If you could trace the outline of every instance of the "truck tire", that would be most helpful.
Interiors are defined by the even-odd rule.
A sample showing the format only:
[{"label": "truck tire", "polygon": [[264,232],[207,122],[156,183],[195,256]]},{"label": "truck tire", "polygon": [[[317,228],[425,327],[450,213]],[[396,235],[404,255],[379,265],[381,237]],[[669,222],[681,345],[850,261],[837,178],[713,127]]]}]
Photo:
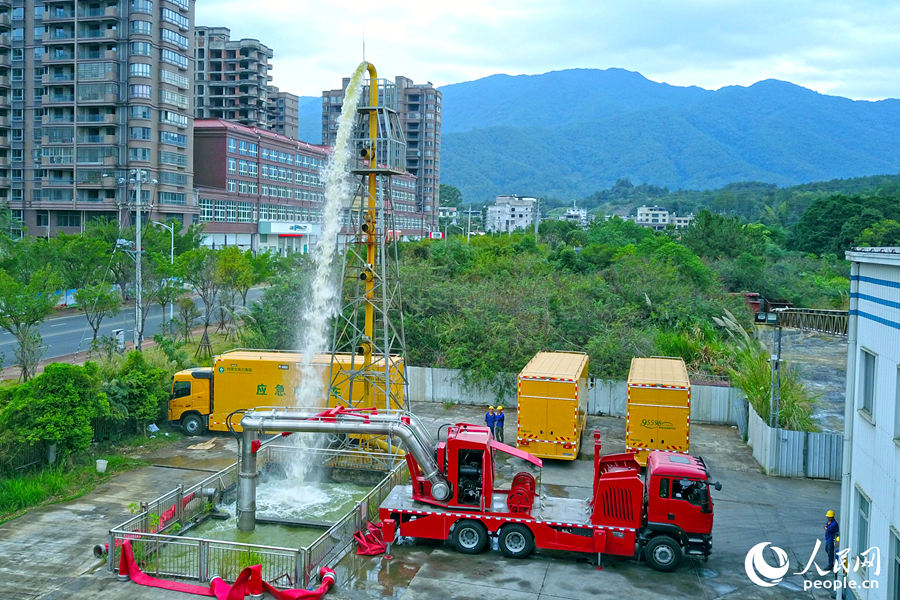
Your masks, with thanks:
[{"label": "truck tire", "polygon": [[530,529],[526,526],[516,523],[512,523],[504,526],[501,530],[498,541],[499,548],[504,556],[511,558],[524,558],[531,554],[534,549],[534,538]]},{"label": "truck tire", "polygon": [[196,414],[188,414],[181,419],[181,427],[184,434],[188,436],[194,436],[203,434],[205,429],[202,418]]},{"label": "truck tire", "polygon": [[451,540],[455,547],[460,553],[467,554],[477,554],[484,550],[488,540],[487,530],[483,524],[477,521],[465,520],[456,523],[451,536]]},{"label": "truck tire", "polygon": [[658,571],[669,572],[673,571],[679,566],[683,555],[681,546],[673,539],[665,535],[661,535],[650,540],[646,546],[644,551],[646,559],[650,566]]}]

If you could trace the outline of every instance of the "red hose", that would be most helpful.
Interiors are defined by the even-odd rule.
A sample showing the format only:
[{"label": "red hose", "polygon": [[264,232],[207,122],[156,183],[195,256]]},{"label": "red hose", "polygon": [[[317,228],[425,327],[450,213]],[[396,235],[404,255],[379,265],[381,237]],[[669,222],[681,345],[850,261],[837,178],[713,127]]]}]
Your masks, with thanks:
[{"label": "red hose", "polygon": [[277,590],[261,578],[261,565],[244,568],[233,585],[229,585],[220,578],[213,578],[209,587],[198,585],[181,583],[154,578],[142,572],[136,564],[130,542],[126,540],[122,545],[122,549],[119,576],[127,576],[136,584],[198,595],[215,597],[219,600],[243,600],[247,594],[259,595],[265,590],[277,600],[320,600],[335,583],[335,572],[327,567],[321,567],[320,572],[322,583],[316,590],[295,589],[291,590]]}]

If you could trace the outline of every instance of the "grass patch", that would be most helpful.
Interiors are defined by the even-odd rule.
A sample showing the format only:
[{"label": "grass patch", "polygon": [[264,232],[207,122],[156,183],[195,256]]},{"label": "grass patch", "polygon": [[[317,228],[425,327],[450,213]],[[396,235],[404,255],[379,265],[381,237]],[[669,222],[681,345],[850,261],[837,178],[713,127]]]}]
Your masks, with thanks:
[{"label": "grass patch", "polygon": [[[149,453],[158,448],[175,442],[184,436],[171,433],[166,437],[161,430],[154,439],[140,436],[131,437],[113,446],[97,447],[61,464],[45,467],[41,470],[0,478],[0,525],[23,515],[30,510],[38,507],[71,500],[90,492],[99,485],[108,481],[114,476],[146,466],[148,462],[132,455]],[[102,474],[96,472],[96,462],[100,458],[108,461],[107,471]]]}]

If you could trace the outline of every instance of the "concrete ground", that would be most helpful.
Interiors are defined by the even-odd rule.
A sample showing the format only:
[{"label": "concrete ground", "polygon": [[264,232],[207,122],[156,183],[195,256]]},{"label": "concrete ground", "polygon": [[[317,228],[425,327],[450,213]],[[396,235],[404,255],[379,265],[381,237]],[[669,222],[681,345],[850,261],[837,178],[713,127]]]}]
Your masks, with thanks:
[{"label": "concrete ground", "polygon": [[[541,550],[525,560],[509,560],[493,549],[476,556],[459,555],[448,543],[406,540],[392,549],[394,558],[347,556],[337,567],[339,585],[325,597],[340,600],[371,598],[435,599],[468,598],[548,599],[561,598],[782,599],[830,597],[825,591],[803,591],[805,576],[790,575],[776,587],[763,588],[751,583],[744,571],[746,551],[760,542],[769,542],[787,551],[792,573],[803,570],[821,532],[825,511],[839,505],[839,485],[833,482],[773,478],[762,475],[750,452],[732,427],[693,425],[692,452],[705,458],[714,480],[722,481],[723,489],[715,495],[714,550],[708,562],[686,558],[675,573],[661,573],[636,560],[604,556],[602,571],[595,570],[591,555]],[[184,594],[122,583],[91,555],[92,545],[105,542],[107,530],[129,518],[129,503],[150,500],[172,489],[177,483],[192,484],[235,461],[236,445],[226,437],[219,437],[211,450],[187,449],[201,439],[189,439],[151,456],[154,466],[116,477],[93,492],[76,500],[35,510],[0,527],[0,598],[42,599],[101,598],[112,600],[165,600],[189,597]],[[540,477],[543,494],[586,498],[590,493],[592,466],[589,448],[584,448],[581,460],[564,463],[546,462]],[[422,403],[412,408],[430,428],[446,422],[482,422],[483,410],[477,407],[452,407]],[[594,416],[589,419],[587,440],[593,428],[601,431],[604,454],[624,451],[624,420]],[[497,470],[504,479],[522,468],[518,459],[502,460]],[[507,442],[514,436],[515,412],[508,414],[506,429]]]}]

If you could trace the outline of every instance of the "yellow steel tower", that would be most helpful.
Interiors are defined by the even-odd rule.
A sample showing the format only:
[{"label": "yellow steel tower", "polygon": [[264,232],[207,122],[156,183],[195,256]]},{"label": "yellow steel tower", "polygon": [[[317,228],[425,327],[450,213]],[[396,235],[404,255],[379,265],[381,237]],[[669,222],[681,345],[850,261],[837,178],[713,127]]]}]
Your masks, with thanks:
[{"label": "yellow steel tower", "polygon": [[[346,219],[344,236],[346,243],[341,311],[335,322],[332,367],[332,395],[329,404],[397,410],[407,410],[404,362],[405,347],[396,242],[397,230],[394,225],[391,192],[391,176],[405,173],[406,146],[396,109],[398,100],[396,88],[392,82],[378,78],[375,67],[367,62],[369,77],[358,106],[355,136],[356,162],[351,171],[358,180],[358,187]],[[336,389],[346,389],[345,398],[338,395]]]}]

